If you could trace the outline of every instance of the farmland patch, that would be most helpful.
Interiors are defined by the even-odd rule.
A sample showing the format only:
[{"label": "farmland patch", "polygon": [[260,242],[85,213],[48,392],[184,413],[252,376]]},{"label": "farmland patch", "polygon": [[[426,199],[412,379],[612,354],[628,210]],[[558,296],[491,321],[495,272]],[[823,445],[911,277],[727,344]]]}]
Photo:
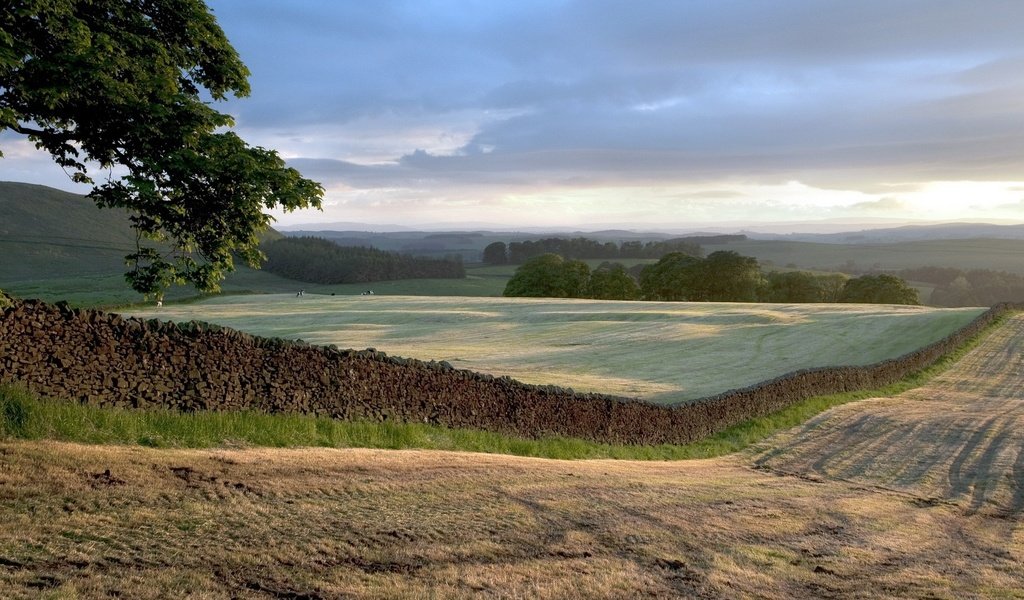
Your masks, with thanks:
[{"label": "farmland patch", "polygon": [[397,355],[429,360],[444,360],[463,368],[542,385],[556,385],[585,391],[639,398],[665,404],[699,398],[754,384],[796,370],[815,367],[870,364],[901,355],[938,340],[975,318],[982,310],[860,305],[784,305],[699,303],[610,302],[577,300],[408,297],[375,297],[274,295],[218,298],[194,304],[166,306],[158,310],[134,311],[137,316],[209,321],[256,334],[355,348],[373,347]]}]

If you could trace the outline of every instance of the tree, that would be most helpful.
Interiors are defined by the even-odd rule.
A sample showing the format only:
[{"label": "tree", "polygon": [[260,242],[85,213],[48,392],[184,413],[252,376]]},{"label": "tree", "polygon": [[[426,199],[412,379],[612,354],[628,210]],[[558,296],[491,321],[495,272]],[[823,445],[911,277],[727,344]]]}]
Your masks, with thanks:
[{"label": "tree", "polygon": [[741,255],[734,251],[716,251],[707,256],[702,266],[702,279],[698,288],[700,300],[716,302],[756,302],[764,283],[764,279],[756,258]]},{"label": "tree", "polygon": [[781,303],[815,303],[824,301],[822,289],[813,273],[801,271],[789,271],[787,272],[772,272],[768,274],[764,298],[766,302]]},{"label": "tree", "polygon": [[817,275],[813,273],[802,271],[795,271],[781,272],[775,271],[767,275],[763,298],[765,302],[788,303],[814,303],[837,302],[847,277],[841,273]]},{"label": "tree", "polygon": [[846,282],[840,297],[840,302],[851,303],[893,304],[916,305],[920,304],[917,290],[911,287],[903,280],[895,276],[887,274],[866,275],[851,279]]},{"label": "tree", "polygon": [[236,255],[255,267],[261,259],[258,236],[271,223],[265,209],[320,207],[323,187],[287,167],[275,151],[249,146],[226,128],[233,124],[232,118],[211,108],[207,101],[248,95],[248,71],[202,0],[148,0],[140,3],[121,0],[8,0],[0,14],[0,132],[8,130],[25,135],[40,149],[45,150],[76,182],[93,183],[95,171],[107,171],[106,180],[88,194],[99,206],[128,208],[140,241],[136,252],[126,257],[131,268],[125,278],[140,293],[160,295],[169,285],[190,283],[202,290],[216,290]]},{"label": "tree", "polygon": [[586,263],[580,260],[565,260],[562,269],[562,276],[565,293],[563,297],[572,298],[586,298],[586,291],[590,276],[590,268]]},{"label": "tree", "polygon": [[590,274],[585,296],[589,298],[608,300],[634,300],[640,298],[640,289],[635,281],[627,272],[624,266],[619,263],[606,263],[602,264]]},{"label": "tree", "polygon": [[646,266],[641,272],[640,279],[641,294],[645,300],[676,301],[695,300],[694,296],[696,284],[701,276],[702,259],[679,252],[673,252],[663,256],[656,264]]},{"label": "tree", "polygon": [[822,302],[835,303],[839,302],[846,283],[850,277],[842,273],[831,273],[817,276],[818,281],[822,291]]},{"label": "tree", "polygon": [[485,264],[494,265],[504,265],[508,263],[508,250],[506,244],[500,241],[495,241],[484,248],[482,260]]},{"label": "tree", "polygon": [[934,289],[930,297],[930,304],[937,306],[974,306],[982,304],[978,299],[969,280],[963,275],[959,275],[945,286],[937,287]]},{"label": "tree", "polygon": [[589,276],[589,267],[580,260],[566,260],[557,254],[547,253],[529,260],[519,267],[506,285],[503,296],[512,296],[570,298],[584,297]]}]

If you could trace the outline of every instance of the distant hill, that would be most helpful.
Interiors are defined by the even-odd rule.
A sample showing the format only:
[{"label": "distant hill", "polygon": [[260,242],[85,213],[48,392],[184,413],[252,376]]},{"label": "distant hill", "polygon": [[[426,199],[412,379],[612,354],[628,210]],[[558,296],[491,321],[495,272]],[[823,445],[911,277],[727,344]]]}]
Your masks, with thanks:
[{"label": "distant hill", "polygon": [[[126,269],[124,256],[135,250],[135,234],[130,226],[127,211],[119,209],[101,209],[84,196],[39,185],[11,182],[0,182],[0,289],[7,289],[25,297],[40,297],[52,300],[66,298],[83,303],[107,304],[137,301],[140,296],[130,290],[122,277]],[[183,287],[171,297],[195,294]],[[271,229],[265,236],[274,240],[282,235]]]},{"label": "distant hill", "polygon": [[941,224],[906,226],[834,233],[804,233],[778,234],[749,232],[748,236],[753,239],[795,241],[834,244],[880,244],[917,241],[984,239],[1024,240],[1024,225],[1001,225],[985,223],[945,223]]},{"label": "distant hill", "polygon": [[828,243],[785,240],[765,240],[751,239],[741,242],[725,244],[716,248],[735,251],[743,255],[756,257],[762,264],[822,271],[838,271],[853,274],[875,271],[896,271],[927,266],[948,267],[966,270],[973,269],[988,269],[1024,275],[1024,239],[1000,239],[970,238],[966,239],[935,239],[886,243]]},{"label": "distant hill", "polygon": [[90,200],[81,195],[70,193],[39,185],[0,181],[0,262],[0,282],[50,278],[65,275],[90,275],[124,271],[124,256],[133,250],[136,238],[130,227],[126,211],[114,209],[100,209]]}]

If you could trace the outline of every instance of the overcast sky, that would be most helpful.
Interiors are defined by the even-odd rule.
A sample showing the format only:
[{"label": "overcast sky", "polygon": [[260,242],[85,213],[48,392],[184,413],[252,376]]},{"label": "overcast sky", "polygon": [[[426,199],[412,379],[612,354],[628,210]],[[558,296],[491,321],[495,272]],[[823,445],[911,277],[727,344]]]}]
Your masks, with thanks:
[{"label": "overcast sky", "polygon": [[[1024,220],[1024,2],[1017,0],[514,0],[322,0],[212,0],[209,5],[251,71],[252,97],[222,104],[220,109],[236,116],[238,133],[252,143],[277,149],[295,167],[328,188],[324,212],[282,215],[281,224],[335,221],[409,225],[476,223],[580,227],[637,226],[685,227],[716,223],[785,222],[830,219]],[[1,178],[57,184],[64,175],[5,136]]]}]

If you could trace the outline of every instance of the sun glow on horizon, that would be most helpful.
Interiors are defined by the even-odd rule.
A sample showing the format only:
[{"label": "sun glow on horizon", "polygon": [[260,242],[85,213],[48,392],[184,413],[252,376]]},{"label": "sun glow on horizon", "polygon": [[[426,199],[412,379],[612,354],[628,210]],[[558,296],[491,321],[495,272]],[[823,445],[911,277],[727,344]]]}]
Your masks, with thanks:
[{"label": "sun glow on horizon", "polygon": [[380,207],[388,206],[388,224],[411,226],[495,224],[510,227],[615,227],[678,228],[698,225],[717,226],[739,226],[823,221],[869,223],[955,221],[1024,222],[1024,182],[937,181],[910,185],[894,185],[892,193],[818,188],[795,180],[780,184],[762,185],[754,183],[718,182],[645,185],[564,186],[540,186],[509,191],[485,186],[445,193],[438,199],[424,189],[410,195],[410,190],[329,190],[323,213],[308,211],[277,216],[282,225],[338,221],[381,223]]}]

